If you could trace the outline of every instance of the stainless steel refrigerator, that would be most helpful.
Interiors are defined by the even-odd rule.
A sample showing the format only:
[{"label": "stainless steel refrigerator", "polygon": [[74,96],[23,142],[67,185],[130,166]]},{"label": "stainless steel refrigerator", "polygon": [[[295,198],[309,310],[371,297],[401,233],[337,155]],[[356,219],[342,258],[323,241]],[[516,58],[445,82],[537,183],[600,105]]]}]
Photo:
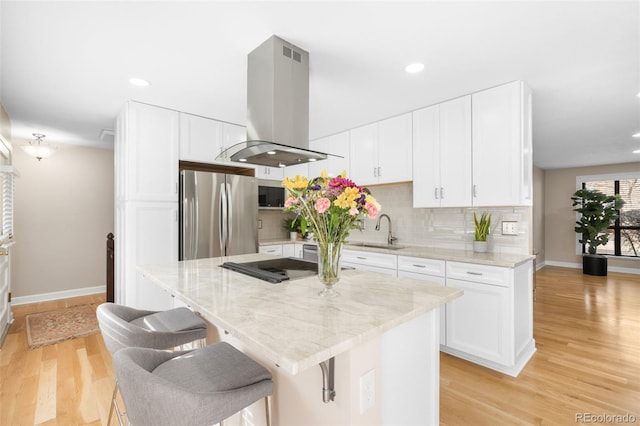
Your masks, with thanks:
[{"label": "stainless steel refrigerator", "polygon": [[258,243],[258,188],[256,178],[239,175],[187,170],[180,172],[180,193],[179,260],[185,260],[253,253],[257,253]]}]

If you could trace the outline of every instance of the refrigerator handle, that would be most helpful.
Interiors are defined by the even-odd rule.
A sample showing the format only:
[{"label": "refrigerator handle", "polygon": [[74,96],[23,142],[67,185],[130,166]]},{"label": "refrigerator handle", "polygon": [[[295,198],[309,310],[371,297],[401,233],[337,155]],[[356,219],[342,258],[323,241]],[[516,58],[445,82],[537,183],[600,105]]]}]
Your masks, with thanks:
[{"label": "refrigerator handle", "polygon": [[234,218],[233,217],[233,207],[231,185],[228,183],[226,183],[227,205],[227,213],[228,217],[227,224],[227,239],[226,243],[227,249],[227,254],[231,254],[231,245],[233,229]]},{"label": "refrigerator handle", "polygon": [[197,258],[199,243],[198,238],[199,238],[197,230],[199,229],[199,202],[197,192],[194,191],[193,197],[191,200],[191,221],[192,225],[190,229],[191,235],[191,255],[188,259],[193,259]]},{"label": "refrigerator handle", "polygon": [[227,197],[225,185],[223,182],[220,186],[220,217],[219,230],[218,234],[219,236],[220,252],[222,256],[226,256],[227,234],[227,226],[228,222],[227,217]]}]

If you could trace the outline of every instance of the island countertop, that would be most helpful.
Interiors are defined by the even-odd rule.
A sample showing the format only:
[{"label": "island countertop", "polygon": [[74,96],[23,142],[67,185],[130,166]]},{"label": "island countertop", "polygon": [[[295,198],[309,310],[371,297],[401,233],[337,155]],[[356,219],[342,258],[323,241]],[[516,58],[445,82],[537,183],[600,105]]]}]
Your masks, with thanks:
[{"label": "island countertop", "polygon": [[245,262],[275,257],[263,254],[243,255],[176,262],[171,264],[138,266],[138,271],[190,305],[210,322],[230,333],[250,348],[291,374],[296,374],[381,335],[392,328],[421,315],[462,295],[462,290],[427,284],[423,281],[406,278],[396,278],[366,271],[344,270],[336,287],[341,295],[328,299],[317,296],[322,286],[316,276],[273,284],[219,267],[226,261]]}]

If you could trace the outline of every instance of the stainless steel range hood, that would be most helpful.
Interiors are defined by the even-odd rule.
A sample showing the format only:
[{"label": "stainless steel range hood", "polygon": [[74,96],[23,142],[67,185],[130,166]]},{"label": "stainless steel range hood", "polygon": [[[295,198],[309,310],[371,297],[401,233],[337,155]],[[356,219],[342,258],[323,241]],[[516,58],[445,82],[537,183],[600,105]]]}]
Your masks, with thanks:
[{"label": "stainless steel range hood", "polygon": [[247,141],[235,145],[222,152],[215,160],[226,160],[273,167],[282,167],[327,159],[327,154],[308,149],[309,99],[309,53],[274,35],[259,46],[248,55],[247,120]]}]

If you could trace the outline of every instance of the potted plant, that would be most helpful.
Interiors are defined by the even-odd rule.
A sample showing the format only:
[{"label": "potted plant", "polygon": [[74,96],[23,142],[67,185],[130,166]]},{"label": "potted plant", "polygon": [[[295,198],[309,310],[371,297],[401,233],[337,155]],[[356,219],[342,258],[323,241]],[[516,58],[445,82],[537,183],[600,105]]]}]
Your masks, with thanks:
[{"label": "potted plant", "polygon": [[572,196],[574,211],[581,215],[574,228],[575,232],[581,235],[579,242],[587,247],[587,253],[583,254],[583,274],[602,276],[607,276],[607,257],[597,254],[597,246],[608,244],[608,236],[606,232],[611,223],[618,218],[618,211],[625,204],[619,195],[607,195],[597,190],[579,189]]},{"label": "potted plant", "polygon": [[289,232],[291,241],[296,241],[300,234],[301,238],[306,232],[307,224],[305,219],[300,217],[294,217],[292,218],[287,218],[283,220],[283,227]]},{"label": "potted plant", "polygon": [[491,214],[486,212],[482,213],[479,219],[478,218],[475,211],[473,215],[474,222],[474,226],[475,230],[474,235],[473,250],[476,252],[487,252],[487,237],[489,233],[491,224]]}]

